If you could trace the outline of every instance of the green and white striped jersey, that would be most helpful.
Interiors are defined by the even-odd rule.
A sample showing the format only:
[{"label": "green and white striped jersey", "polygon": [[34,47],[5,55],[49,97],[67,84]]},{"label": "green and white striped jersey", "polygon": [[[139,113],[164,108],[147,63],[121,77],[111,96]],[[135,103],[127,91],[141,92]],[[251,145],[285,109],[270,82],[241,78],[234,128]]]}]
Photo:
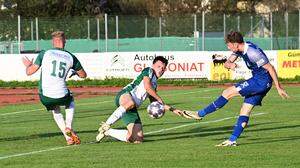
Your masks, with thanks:
[{"label": "green and white striped jersey", "polygon": [[76,57],[71,53],[67,51],[62,49],[54,48],[55,49],[50,49],[46,51],[41,51],[37,57],[34,63],[34,64],[39,65],[41,69],[41,73],[39,85],[39,93],[47,97],[54,98],[61,98],[63,97],[69,92],[65,82],[67,74],[70,69],[75,69],[73,70],[77,71],[83,68],[82,67],[80,63]]},{"label": "green and white striped jersey", "polygon": [[152,88],[156,90],[157,88],[157,77],[155,74],[153,69],[149,67],[148,67],[144,69],[143,69],[141,73],[129,84],[125,87],[123,88],[130,92],[130,93],[137,107],[139,107],[145,100],[149,95],[146,90],[144,86],[143,78],[145,76],[149,77],[151,82]]}]

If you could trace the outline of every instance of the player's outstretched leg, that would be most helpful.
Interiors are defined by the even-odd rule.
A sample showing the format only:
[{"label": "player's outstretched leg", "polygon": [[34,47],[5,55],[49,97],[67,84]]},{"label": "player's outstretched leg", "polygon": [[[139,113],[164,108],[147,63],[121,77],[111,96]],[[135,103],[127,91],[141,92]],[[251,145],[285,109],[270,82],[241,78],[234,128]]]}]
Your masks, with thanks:
[{"label": "player's outstretched leg", "polygon": [[103,121],[100,125],[99,129],[98,130],[99,132],[97,136],[96,137],[96,141],[99,142],[107,135],[104,133],[110,129],[110,125],[104,122]]},{"label": "player's outstretched leg", "polygon": [[185,110],[181,113],[183,117],[190,119],[192,119],[201,120],[204,116],[217,110],[220,108],[222,108],[228,101],[225,97],[221,96],[205,108],[201,110],[197,111],[191,111]]},{"label": "player's outstretched leg", "polygon": [[221,95],[220,97],[219,97],[213,102],[203,109],[198,111],[198,115],[199,117],[203,117],[221,108],[228,103],[228,99],[227,99]]}]

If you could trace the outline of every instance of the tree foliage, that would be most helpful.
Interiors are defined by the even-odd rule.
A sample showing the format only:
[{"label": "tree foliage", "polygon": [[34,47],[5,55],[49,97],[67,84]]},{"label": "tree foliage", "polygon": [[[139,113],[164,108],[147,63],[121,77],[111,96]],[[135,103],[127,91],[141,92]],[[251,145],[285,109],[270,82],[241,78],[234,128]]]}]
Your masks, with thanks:
[{"label": "tree foliage", "polygon": [[[250,12],[254,14],[256,5],[261,4],[265,5],[271,8],[272,11],[289,11],[296,10],[299,6],[298,0],[221,0],[150,0],[0,0],[0,6],[7,8],[0,10],[0,16],[10,16],[14,17],[18,15],[25,17],[55,17],[78,16],[94,16],[101,15],[104,13],[115,15],[138,15],[159,16],[173,14],[185,14],[189,13],[191,14],[198,13],[205,11],[224,13]],[[245,3],[245,9],[239,9],[237,3]]]}]

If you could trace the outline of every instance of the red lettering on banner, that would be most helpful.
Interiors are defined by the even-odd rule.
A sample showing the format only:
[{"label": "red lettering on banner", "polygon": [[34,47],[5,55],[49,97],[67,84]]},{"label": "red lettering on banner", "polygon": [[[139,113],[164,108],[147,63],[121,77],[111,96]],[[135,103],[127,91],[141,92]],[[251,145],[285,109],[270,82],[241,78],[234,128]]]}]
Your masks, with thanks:
[{"label": "red lettering on banner", "polygon": [[177,63],[177,64],[175,63],[171,63],[167,66],[167,70],[172,72],[177,71],[202,71],[203,69],[203,67],[204,63],[200,63],[202,62],[198,63]]},{"label": "red lettering on banner", "polygon": [[292,61],[283,61],[282,68],[296,68],[300,67],[300,60],[296,60]]},{"label": "red lettering on banner", "polygon": [[145,65],[144,63],[144,67],[142,64],[138,63],[134,65],[134,71],[136,72],[140,72],[144,69]]},{"label": "red lettering on banner", "polygon": [[178,64],[178,71],[182,71],[180,70],[185,71],[185,64]]},{"label": "red lettering on banner", "polygon": [[[167,67],[167,71],[173,72],[178,71],[178,72],[183,71],[183,72],[194,71],[198,72],[203,71],[203,69],[204,63],[200,62],[196,63],[169,63]],[[135,72],[141,72],[145,67],[146,69],[146,64],[137,63],[133,65],[135,66],[133,67]]]},{"label": "red lettering on banner", "polygon": [[176,71],[177,67],[176,69],[176,64],[174,63],[170,63],[168,66],[167,70],[172,72]]}]

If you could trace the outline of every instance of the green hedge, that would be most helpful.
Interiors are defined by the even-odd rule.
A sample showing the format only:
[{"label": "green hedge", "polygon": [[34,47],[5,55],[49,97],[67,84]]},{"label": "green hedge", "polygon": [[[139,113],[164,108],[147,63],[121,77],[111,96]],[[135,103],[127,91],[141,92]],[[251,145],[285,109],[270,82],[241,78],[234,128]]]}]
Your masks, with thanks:
[{"label": "green hedge", "polygon": [[[240,80],[232,80],[214,81],[210,81],[206,79],[160,79],[158,82],[159,85],[183,86],[190,86],[205,87],[213,85],[217,85],[231,83],[235,83],[239,81]],[[132,79],[120,78],[108,78],[104,80],[96,80],[88,79],[76,81],[75,80],[71,80],[67,81],[67,85],[70,87],[74,87],[95,86],[116,86],[123,87],[125,86],[132,81]],[[38,81],[22,81],[24,82],[16,81],[12,81],[8,82],[0,80],[0,88],[15,88],[19,87],[28,88],[37,88],[38,84]],[[300,76],[296,76],[295,78],[291,79],[278,79],[283,83],[300,83]]]}]

